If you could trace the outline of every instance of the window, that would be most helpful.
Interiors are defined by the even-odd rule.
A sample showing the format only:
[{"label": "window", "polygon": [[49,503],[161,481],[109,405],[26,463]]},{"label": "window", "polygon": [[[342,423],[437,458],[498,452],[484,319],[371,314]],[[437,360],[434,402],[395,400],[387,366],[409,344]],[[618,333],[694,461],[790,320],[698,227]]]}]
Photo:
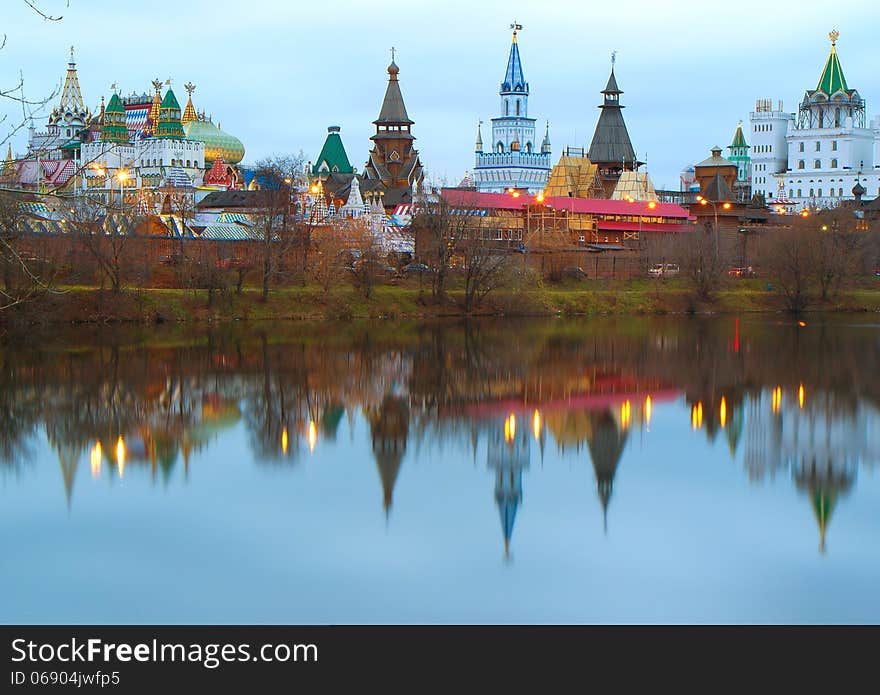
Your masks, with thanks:
[{"label": "window", "polygon": [[802,197],[802,189],[798,188],[800,189],[797,189],[797,197]]},{"label": "window", "polygon": [[843,195],[843,189],[841,188],[839,188],[839,192],[838,194],[841,198]]},{"label": "window", "polygon": [[516,101],[516,116],[519,116],[520,114],[520,101],[518,98]]},{"label": "window", "polygon": [[823,194],[823,189],[819,188],[818,191],[818,197],[820,197],[821,198]]},{"label": "window", "polygon": [[812,198],[815,197],[815,190],[812,188],[811,188],[808,196]]},{"label": "window", "polygon": [[799,160],[798,163],[798,169],[803,169],[805,168],[805,164],[804,160]]},{"label": "window", "polygon": [[821,160],[817,159],[815,160],[814,161],[814,168],[816,169],[820,169],[821,167]]},{"label": "window", "polygon": [[[793,189],[789,189],[789,198],[793,198],[794,197],[794,193]],[[800,191],[799,194],[800,196]]]},{"label": "window", "polygon": [[817,141],[815,144],[815,151],[821,151],[821,142]]},{"label": "window", "polygon": [[801,142],[799,144],[799,152],[804,152],[804,144],[805,143]]},{"label": "window", "polygon": [[831,142],[832,147],[832,151],[837,151],[838,147],[838,142],[835,140]]},{"label": "window", "polygon": [[836,159],[832,159],[831,162],[831,167],[833,168],[837,168],[838,166],[838,160]]}]

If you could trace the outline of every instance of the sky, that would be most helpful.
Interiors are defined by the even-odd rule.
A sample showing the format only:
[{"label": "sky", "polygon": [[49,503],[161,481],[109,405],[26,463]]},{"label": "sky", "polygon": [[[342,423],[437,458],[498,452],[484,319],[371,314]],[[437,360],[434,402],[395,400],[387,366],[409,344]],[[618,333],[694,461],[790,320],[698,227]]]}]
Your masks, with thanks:
[{"label": "sky", "polygon": [[[880,4],[866,0],[837,4],[807,0],[795,4],[754,0],[726,3],[630,0],[626,3],[447,1],[440,3],[336,0],[328,4],[281,0],[189,0],[158,11],[149,4],[91,0],[39,0],[45,12],[64,16],[61,22],[41,21],[21,0],[4,0],[0,31],[8,36],[0,57],[0,91],[16,84],[21,70],[29,99],[52,92],[63,82],[70,45],[74,45],[83,98],[92,109],[119,83],[123,94],[149,91],[152,78],[170,79],[180,102],[185,103],[184,83],[195,83],[194,104],[245,144],[248,164],[270,154],[303,152],[308,161],[317,158],[329,125],[338,125],[351,163],[362,171],[385,89],[391,46],[395,46],[402,90],[428,180],[455,186],[473,165],[476,122],[483,119],[483,139],[487,141],[489,119],[499,114],[499,88],[510,48],[510,22],[523,24],[519,42],[525,76],[530,85],[529,111],[541,127],[549,119],[554,164],[564,146],[589,147],[613,51],[617,51],[616,74],[630,136],[656,187],[677,189],[681,169],[707,157],[712,145],[729,145],[739,119],[746,123],[757,98],[783,99],[786,111],[794,111],[805,90],[815,88],[829,51],[828,31],[840,30],[838,49],[847,82],[867,100],[869,119],[880,113],[876,28],[880,23]],[[21,110],[0,100],[1,138]],[[13,151],[20,153],[26,149],[26,133],[13,138]],[[35,120],[39,129],[45,122],[44,114]]]}]

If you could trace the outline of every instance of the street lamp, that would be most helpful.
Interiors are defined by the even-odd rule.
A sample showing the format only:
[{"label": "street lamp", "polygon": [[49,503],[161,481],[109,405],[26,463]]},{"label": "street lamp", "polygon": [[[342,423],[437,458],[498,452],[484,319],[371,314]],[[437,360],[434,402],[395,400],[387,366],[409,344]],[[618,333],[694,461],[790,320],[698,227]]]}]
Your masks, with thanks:
[{"label": "street lamp", "polygon": [[[702,207],[710,203],[713,207],[714,217],[715,252],[718,253],[718,223],[717,202],[708,200],[702,196],[698,194],[697,199]],[[725,210],[729,210],[732,206],[730,202],[723,202],[721,207]]]}]

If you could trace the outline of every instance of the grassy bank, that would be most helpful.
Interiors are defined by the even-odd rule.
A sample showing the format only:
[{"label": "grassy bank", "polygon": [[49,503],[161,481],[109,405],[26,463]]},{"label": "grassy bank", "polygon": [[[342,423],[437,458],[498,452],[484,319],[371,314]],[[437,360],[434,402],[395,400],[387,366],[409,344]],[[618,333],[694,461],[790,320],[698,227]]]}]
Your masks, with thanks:
[{"label": "grassy bank", "polygon": [[[287,287],[274,289],[265,302],[257,289],[247,287],[240,295],[230,291],[209,296],[205,290],[145,289],[128,289],[118,293],[87,287],[67,287],[4,313],[0,318],[11,323],[88,323],[121,322],[153,323],[195,321],[323,320],[328,319],[423,319],[464,315],[459,306],[461,291],[450,290],[446,303],[434,303],[428,290],[420,290],[417,285],[402,284],[397,286],[378,286],[368,300],[350,287],[337,288],[328,297],[318,287]],[[512,316],[535,315],[577,316],[680,313],[738,313],[783,311],[786,307],[780,294],[760,280],[741,280],[729,283],[708,302],[696,300],[684,281],[632,280],[562,285],[549,285],[520,292],[498,291],[487,298],[475,314]],[[840,292],[830,302],[813,301],[807,311],[880,311],[880,280],[865,279],[855,286]]]}]

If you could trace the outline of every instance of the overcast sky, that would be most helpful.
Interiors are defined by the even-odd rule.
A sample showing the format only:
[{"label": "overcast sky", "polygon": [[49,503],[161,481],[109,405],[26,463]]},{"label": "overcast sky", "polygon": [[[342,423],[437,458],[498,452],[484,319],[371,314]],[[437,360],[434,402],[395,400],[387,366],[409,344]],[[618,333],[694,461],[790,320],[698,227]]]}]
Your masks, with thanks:
[{"label": "overcast sky", "polygon": [[[519,41],[525,75],[530,84],[530,115],[550,124],[554,163],[565,145],[589,146],[613,50],[618,51],[616,72],[632,142],[658,187],[677,188],[680,169],[706,157],[712,144],[729,145],[738,120],[746,121],[758,96],[784,100],[786,110],[793,112],[805,89],[815,88],[829,50],[828,32],[836,27],[841,33],[838,48],[847,81],[867,99],[869,118],[880,113],[877,29],[880,24],[880,4],[871,1],[774,3],[756,0],[729,3],[631,0],[623,2],[515,2],[446,0],[442,3],[336,0],[330,3],[289,0],[196,0],[162,5],[96,0],[39,0],[46,11],[65,15],[62,22],[42,22],[19,0],[3,0],[2,31],[9,35],[0,57],[0,89],[13,85],[22,69],[28,98],[51,92],[63,79],[70,45],[74,45],[84,100],[93,110],[115,81],[124,93],[149,91],[151,78],[169,78],[183,106],[187,80],[198,85],[193,102],[246,144],[248,163],[268,154],[303,150],[308,160],[316,158],[329,125],[339,125],[351,163],[362,170],[385,88],[391,46],[396,47],[402,90],[428,177],[455,184],[472,165],[477,120],[498,116],[498,90],[506,65],[510,42],[509,24],[515,20],[524,25]],[[23,152],[27,136],[22,132],[13,141],[13,150]],[[16,115],[9,105],[0,103],[0,111]]]}]

